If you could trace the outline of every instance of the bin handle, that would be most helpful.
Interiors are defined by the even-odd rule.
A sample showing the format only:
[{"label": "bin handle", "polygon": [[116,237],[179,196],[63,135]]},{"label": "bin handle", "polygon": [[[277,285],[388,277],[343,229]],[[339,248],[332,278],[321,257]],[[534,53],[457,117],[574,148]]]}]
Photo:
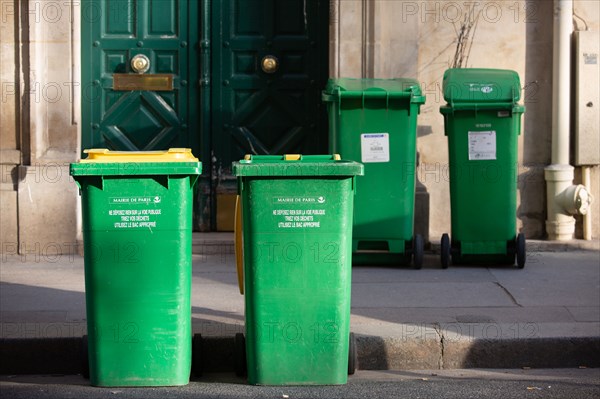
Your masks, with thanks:
[{"label": "bin handle", "polygon": [[238,283],[239,290],[241,295],[245,294],[244,293],[244,269],[243,250],[242,220],[242,216],[241,199],[239,194],[236,197],[235,213],[234,234],[235,241],[234,245],[237,271]]}]

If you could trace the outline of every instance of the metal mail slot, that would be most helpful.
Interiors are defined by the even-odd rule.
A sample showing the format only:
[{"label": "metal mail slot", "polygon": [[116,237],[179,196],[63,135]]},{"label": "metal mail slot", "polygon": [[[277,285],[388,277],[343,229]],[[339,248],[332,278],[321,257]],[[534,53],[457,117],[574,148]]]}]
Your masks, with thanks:
[{"label": "metal mail slot", "polygon": [[132,91],[136,90],[155,91],[173,91],[174,88],[173,83],[173,74],[145,74],[141,75],[135,74],[113,74],[113,90],[118,91]]}]

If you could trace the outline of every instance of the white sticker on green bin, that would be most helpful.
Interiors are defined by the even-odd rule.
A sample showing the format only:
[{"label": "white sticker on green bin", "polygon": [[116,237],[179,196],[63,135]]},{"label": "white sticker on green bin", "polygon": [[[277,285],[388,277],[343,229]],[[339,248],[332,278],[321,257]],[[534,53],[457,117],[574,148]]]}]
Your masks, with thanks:
[{"label": "white sticker on green bin", "polygon": [[366,134],[361,134],[361,161],[364,163],[389,162],[390,160],[389,133],[368,133]]},{"label": "white sticker on green bin", "polygon": [[468,139],[469,151],[469,160],[496,160],[496,131],[469,132],[468,133],[469,141]]}]

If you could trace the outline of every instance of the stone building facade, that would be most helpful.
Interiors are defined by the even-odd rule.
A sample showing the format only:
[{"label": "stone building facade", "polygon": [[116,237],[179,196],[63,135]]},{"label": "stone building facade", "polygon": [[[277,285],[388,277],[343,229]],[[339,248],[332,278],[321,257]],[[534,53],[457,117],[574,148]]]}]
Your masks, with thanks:
[{"label": "stone building facade", "polygon": [[[449,231],[450,221],[447,142],[439,107],[444,104],[441,87],[443,72],[451,66],[513,69],[519,73],[523,87],[523,103],[527,108],[523,121],[523,133],[519,139],[518,227],[529,238],[545,238],[546,200],[544,168],[551,163],[553,22],[554,6],[552,1],[467,1],[331,0],[329,7],[329,75],[335,77],[378,78],[410,77],[418,79],[427,98],[418,120],[418,149],[420,161],[416,175],[428,193],[428,206],[417,212],[418,223],[427,225],[430,241],[437,241],[442,233]],[[75,252],[80,234],[80,218],[78,191],[68,172],[68,164],[79,159],[81,147],[81,48],[81,1],[53,0],[0,0],[0,75],[1,83],[0,142],[0,191],[1,213],[0,227],[2,252],[49,256]],[[574,30],[600,31],[600,3],[596,1],[574,0]],[[599,199],[599,165],[591,165],[591,192]],[[599,238],[599,200],[592,205],[593,238]],[[581,218],[577,218],[576,238],[581,237]],[[582,178],[576,169],[576,183]],[[593,133],[597,136],[599,123]]]}]

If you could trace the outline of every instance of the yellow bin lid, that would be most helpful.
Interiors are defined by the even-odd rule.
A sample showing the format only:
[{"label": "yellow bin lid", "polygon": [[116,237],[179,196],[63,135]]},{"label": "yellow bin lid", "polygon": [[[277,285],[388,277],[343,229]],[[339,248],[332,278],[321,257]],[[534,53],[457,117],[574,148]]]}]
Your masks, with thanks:
[{"label": "yellow bin lid", "polygon": [[193,155],[191,149],[187,148],[171,148],[165,151],[113,151],[106,149],[88,149],[83,152],[87,154],[87,158],[80,160],[81,163],[90,163],[94,162],[103,163],[117,163],[140,162],[199,162],[198,158]]}]

